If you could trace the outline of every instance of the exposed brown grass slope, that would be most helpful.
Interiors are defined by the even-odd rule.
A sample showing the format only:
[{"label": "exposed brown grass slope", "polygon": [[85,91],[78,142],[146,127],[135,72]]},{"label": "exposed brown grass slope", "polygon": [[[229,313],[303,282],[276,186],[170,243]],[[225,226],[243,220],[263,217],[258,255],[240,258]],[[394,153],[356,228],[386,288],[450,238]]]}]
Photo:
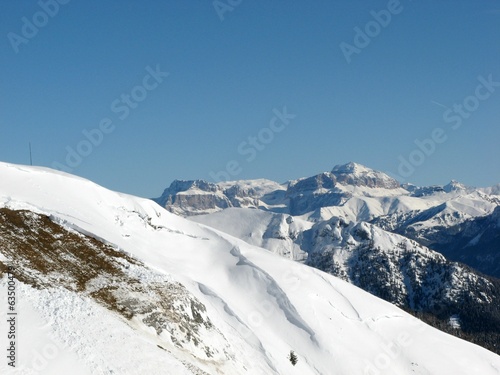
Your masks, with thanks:
[{"label": "exposed brown grass slope", "polygon": [[47,216],[24,210],[16,211],[6,208],[0,208],[0,251],[9,262],[0,262],[0,276],[2,278],[8,266],[15,268],[13,273],[16,279],[35,288],[62,287],[90,298],[128,320],[134,317],[139,318],[145,326],[154,328],[158,335],[167,333],[170,342],[180,348],[188,346],[195,347],[198,357],[205,359],[224,354],[224,348],[216,349],[203,345],[203,334],[209,331],[223,336],[213,325],[207,315],[205,306],[185,289],[180,283],[171,280],[165,275],[156,274],[139,261],[119,250],[90,237],[64,227],[54,222]]}]

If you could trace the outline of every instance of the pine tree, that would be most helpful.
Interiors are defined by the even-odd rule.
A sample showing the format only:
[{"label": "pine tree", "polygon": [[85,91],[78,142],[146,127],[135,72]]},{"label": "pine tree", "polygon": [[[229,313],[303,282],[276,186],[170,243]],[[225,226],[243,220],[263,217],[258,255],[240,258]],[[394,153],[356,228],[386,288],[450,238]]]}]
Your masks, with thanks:
[{"label": "pine tree", "polygon": [[292,349],[289,354],[288,358],[294,367],[296,365],[298,361],[298,357],[297,356],[294,352]]}]

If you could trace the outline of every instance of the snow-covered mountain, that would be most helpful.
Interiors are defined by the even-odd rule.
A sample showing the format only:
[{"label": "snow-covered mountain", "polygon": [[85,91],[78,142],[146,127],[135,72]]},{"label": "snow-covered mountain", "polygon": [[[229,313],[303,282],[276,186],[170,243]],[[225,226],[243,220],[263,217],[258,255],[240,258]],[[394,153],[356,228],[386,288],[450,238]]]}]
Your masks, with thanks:
[{"label": "snow-covered mountain", "polygon": [[[233,207],[256,208],[268,211],[298,216],[310,221],[328,220],[332,217],[341,217],[349,221],[369,221],[385,215],[416,215],[426,211],[428,219],[432,218],[432,212],[438,213],[443,211],[442,207],[450,207],[444,214],[455,213],[447,216],[447,225],[454,225],[470,218],[490,214],[500,203],[500,196],[497,188],[471,188],[454,181],[444,186],[418,187],[408,184],[401,185],[395,180],[382,172],[376,171],[356,163],[335,166],[331,172],[325,172],[311,177],[294,180],[281,184],[267,180],[248,180],[214,183],[201,180],[189,181],[175,181],[164,192],[161,197],[154,200],[168,210],[182,216],[209,214]],[[435,218],[442,223],[442,218]]]},{"label": "snow-covered mountain", "polygon": [[[348,222],[370,222],[385,230],[401,234],[415,240],[425,247],[440,242],[434,240],[435,235],[449,230],[454,234],[461,223],[489,215],[500,205],[500,198],[498,186],[489,188],[472,188],[455,181],[443,186],[419,187],[409,184],[400,185],[397,181],[385,174],[355,163],[335,166],[331,172],[326,172],[310,177],[293,180],[280,184],[267,180],[238,181],[218,183],[211,183],[199,180],[195,181],[176,181],[155,201],[168,210],[182,216],[191,216],[212,214],[231,208],[252,208],[290,216],[310,222],[321,222],[336,217]],[[486,248],[487,256],[493,256],[498,252],[497,248]],[[468,257],[460,259],[467,262]],[[474,266],[478,263],[470,263]]]},{"label": "snow-covered mountain", "polygon": [[[349,163],[312,177],[289,181],[272,191],[273,183],[266,182],[265,197],[275,197],[272,205],[264,205],[257,191],[258,180],[220,183],[221,191],[246,184],[254,187],[252,196],[256,204],[228,204],[225,208],[213,207],[209,213],[198,207],[189,207],[189,212],[175,211],[179,214],[190,215],[190,220],[205,224],[278,254],[307,264],[344,279],[390,302],[418,313],[426,312],[446,322],[452,316],[462,316],[462,331],[474,332],[480,336],[477,341],[489,346],[500,336],[500,309],[498,281],[481,275],[464,265],[452,263],[433,250],[440,251],[452,260],[463,262],[495,277],[500,266],[499,232],[494,213],[500,203],[496,188],[479,189],[466,186],[454,180],[444,186],[417,187],[409,184],[402,185],[387,175],[355,163]],[[482,333],[485,329],[476,325],[478,313],[486,325],[494,327],[495,338],[485,340]],[[484,301],[496,307],[491,311],[484,312]],[[190,197],[195,191],[188,189],[181,193]]]},{"label": "snow-covered mountain", "polygon": [[[288,215],[238,208],[232,208],[213,214],[196,216],[189,219],[220,230],[281,255],[302,262],[350,282],[396,305],[415,312],[426,312],[446,322],[453,316],[458,316],[462,321],[461,330],[478,333],[477,341],[489,346],[500,337],[500,281],[479,274],[465,265],[451,262],[442,255],[406,237],[386,231],[368,222],[348,222],[341,218],[334,217],[329,220],[313,223]],[[485,339],[482,334],[483,328],[477,326],[478,317],[485,324],[493,328],[488,332],[491,338]]]},{"label": "snow-covered mountain", "polygon": [[500,278],[500,206],[497,206],[491,214],[477,217],[473,217],[455,225],[440,227],[436,226],[433,231],[427,231],[425,234],[417,232],[408,231],[408,227],[402,226],[396,229],[401,231],[409,237],[418,236],[423,237],[420,242],[424,241],[428,242],[430,246],[444,254],[447,258],[467,264],[484,273]]},{"label": "snow-covered mountain", "polygon": [[[338,278],[247,243],[230,235],[171,214],[151,201],[109,191],[86,180],[48,169],[0,163],[0,289],[7,291],[7,267],[12,267],[16,284],[19,338],[16,345],[19,351],[15,368],[9,367],[5,360],[0,364],[2,374],[250,374],[389,374],[500,374],[500,357],[480,347],[441,332],[421,322],[397,307],[377,298]],[[299,360],[294,367],[287,357],[293,350]],[[7,309],[0,309],[0,321],[7,322]],[[7,293],[1,293],[0,304],[7,307]],[[308,230],[297,223],[297,231]]]},{"label": "snow-covered mountain", "polygon": [[439,205],[423,210],[417,210],[401,213],[395,213],[375,218],[371,222],[379,227],[404,236],[440,252],[451,260],[462,262],[484,273],[500,278],[500,226],[498,222],[500,206],[500,195],[484,195],[479,189],[469,193],[452,198]]},{"label": "snow-covered mountain", "polygon": [[420,245],[415,241],[399,235],[387,232],[374,225],[365,222],[355,223],[347,223],[341,219],[333,218],[327,221],[316,224],[309,230],[302,232],[301,246],[308,254],[308,264],[344,279],[394,304],[416,311],[423,311],[440,314],[446,319],[458,313],[465,320],[469,310],[484,311],[484,306],[492,306],[495,311],[491,316],[484,315],[483,320],[500,325],[500,281],[479,275],[467,266],[449,261],[441,254]]},{"label": "snow-covered mountain", "polygon": [[284,207],[284,197],[285,187],[277,183],[263,179],[258,180],[242,181],[216,184],[202,180],[185,181],[176,180],[163,192],[162,196],[154,200],[169,211],[182,216],[190,216],[217,212],[230,207],[242,207],[259,208],[278,210]]}]

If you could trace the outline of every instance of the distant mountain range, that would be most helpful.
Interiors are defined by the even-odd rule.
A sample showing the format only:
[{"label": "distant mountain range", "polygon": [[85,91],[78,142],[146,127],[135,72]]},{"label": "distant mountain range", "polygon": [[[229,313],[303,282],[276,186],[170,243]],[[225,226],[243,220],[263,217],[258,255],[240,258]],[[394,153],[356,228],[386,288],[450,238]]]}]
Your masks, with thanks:
[{"label": "distant mountain range", "polygon": [[[317,223],[336,217],[348,222],[369,222],[387,231],[399,234],[444,253],[447,258],[463,262],[489,275],[500,277],[498,257],[500,250],[496,243],[495,228],[499,228],[497,219],[499,214],[493,212],[500,204],[500,184],[489,188],[478,188],[468,187],[454,180],[444,186],[419,187],[409,184],[401,184],[387,175],[352,162],[347,164],[335,166],[332,171],[319,174],[312,177],[292,180],[282,184],[267,180],[254,180],[213,183],[202,180],[182,181],[176,180],[163,192],[162,196],[154,200],[169,211],[185,217],[210,214],[230,208],[251,208],[269,212],[284,214],[309,222]],[[478,251],[468,251],[461,248],[472,247]]]},{"label": "distant mountain range", "polygon": [[463,332],[478,335],[473,340],[494,350],[500,351],[496,344],[500,339],[500,259],[500,185],[487,188],[472,188],[453,180],[445,186],[418,187],[410,184],[402,184],[385,174],[355,163],[335,166],[331,171],[281,184],[267,180],[255,180],[213,183],[201,180],[173,182],[156,201],[169,211],[225,232],[249,243],[322,270],[352,283],[379,297],[418,314],[426,314],[447,323],[453,317],[450,327],[457,327],[457,320]]}]

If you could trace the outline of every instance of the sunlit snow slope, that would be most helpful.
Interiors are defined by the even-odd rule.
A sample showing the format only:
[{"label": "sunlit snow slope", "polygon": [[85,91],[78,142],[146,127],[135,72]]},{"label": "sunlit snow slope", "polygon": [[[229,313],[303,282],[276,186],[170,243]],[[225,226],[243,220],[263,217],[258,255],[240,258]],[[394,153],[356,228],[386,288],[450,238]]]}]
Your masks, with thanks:
[{"label": "sunlit snow slope", "polygon": [[[26,221],[46,225],[47,216],[55,225],[51,234],[63,239],[74,235],[94,238],[104,243],[120,270],[115,276],[160,288],[167,285],[178,285],[171,296],[181,310],[190,302],[191,312],[185,311],[186,319],[199,323],[195,343],[187,338],[192,332],[173,329],[178,322],[161,321],[163,331],[159,334],[151,325],[151,309],[130,309],[141,312],[126,318],[92,297],[91,289],[112,281],[126,291],[126,284],[104,273],[90,278],[79,288],[71,286],[68,280],[53,273],[30,273],[30,277],[47,282],[40,290],[20,281],[17,286],[19,319],[18,360],[16,370],[9,368],[4,355],[0,365],[0,373],[5,374],[260,374],[306,375],[402,374],[448,374],[479,375],[500,374],[500,356],[427,326],[401,310],[341,280],[232,237],[169,213],[152,201],[112,192],[84,179],[46,169],[0,163],[0,206],[19,213]],[[0,284],[0,308],[1,332],[6,332],[6,276],[4,272]],[[2,243],[0,263],[4,266],[20,260]],[[135,301],[146,306],[149,300],[159,302],[137,284]],[[293,367],[287,357],[291,349],[298,355],[298,363]],[[6,333],[1,336],[2,348],[6,348]],[[72,257],[66,254],[64,261],[72,263]],[[22,267],[31,267],[26,261]]]}]

